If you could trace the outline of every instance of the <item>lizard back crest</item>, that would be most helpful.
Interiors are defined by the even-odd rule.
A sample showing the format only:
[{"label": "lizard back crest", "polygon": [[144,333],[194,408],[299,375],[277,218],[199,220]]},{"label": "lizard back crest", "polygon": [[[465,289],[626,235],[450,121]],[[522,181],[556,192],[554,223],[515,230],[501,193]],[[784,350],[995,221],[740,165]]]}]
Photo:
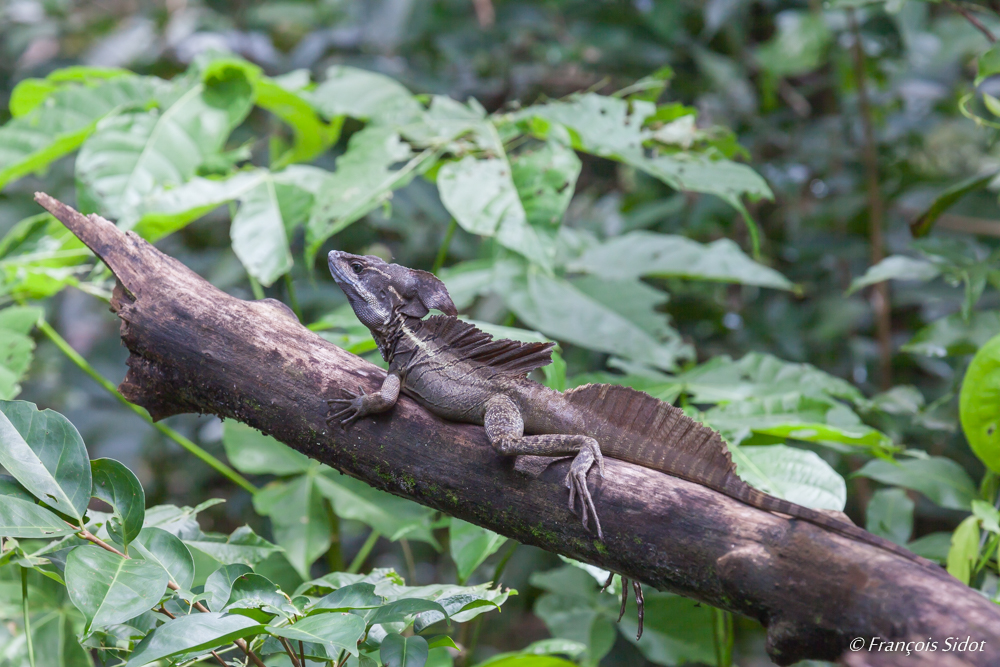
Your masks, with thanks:
[{"label": "lizard back crest", "polygon": [[436,342],[459,358],[487,366],[507,375],[520,376],[551,363],[551,351],[555,344],[551,342],[521,342],[508,339],[494,339],[492,335],[477,328],[469,323],[448,315],[437,315],[422,321],[418,334],[423,340]]},{"label": "lizard back crest", "polygon": [[588,417],[588,434],[598,440],[605,452],[613,456],[718,489],[727,484],[740,483],[728,447],[718,432],[684,414],[682,410],[642,392],[628,387],[604,384],[589,384],[566,391],[564,395]]}]

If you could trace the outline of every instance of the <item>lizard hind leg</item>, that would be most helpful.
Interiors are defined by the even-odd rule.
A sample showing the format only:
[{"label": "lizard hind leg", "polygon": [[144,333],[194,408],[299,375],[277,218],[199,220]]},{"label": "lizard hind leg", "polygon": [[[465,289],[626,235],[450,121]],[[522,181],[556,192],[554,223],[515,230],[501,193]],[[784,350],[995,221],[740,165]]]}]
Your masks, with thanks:
[{"label": "lizard hind leg", "polygon": [[529,455],[555,457],[576,455],[567,474],[565,483],[569,490],[569,510],[575,514],[578,500],[580,507],[580,515],[583,526],[589,529],[591,520],[599,539],[604,539],[600,523],[587,482],[587,474],[595,463],[600,475],[604,477],[604,460],[597,441],[587,436],[565,434],[523,435],[524,425],[520,410],[512,399],[505,395],[498,395],[487,403],[484,418],[484,424],[490,443],[498,453],[504,456]]}]

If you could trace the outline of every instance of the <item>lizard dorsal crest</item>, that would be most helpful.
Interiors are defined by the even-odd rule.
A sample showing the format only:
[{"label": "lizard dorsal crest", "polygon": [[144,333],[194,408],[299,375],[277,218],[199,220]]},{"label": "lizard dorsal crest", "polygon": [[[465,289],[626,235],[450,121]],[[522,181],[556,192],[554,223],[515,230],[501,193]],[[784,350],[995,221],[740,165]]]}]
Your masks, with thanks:
[{"label": "lizard dorsal crest", "polygon": [[718,432],[684,414],[682,410],[642,392],[628,387],[604,384],[589,384],[566,391],[564,395],[586,415],[588,435],[597,439],[607,450],[620,452],[612,455],[714,488],[738,479],[728,447]]},{"label": "lizard dorsal crest", "polygon": [[491,334],[485,332],[468,323],[454,317],[438,315],[421,322],[420,337],[427,341],[436,341],[459,358],[490,367],[504,374],[514,376],[525,375],[531,371],[551,363],[551,351],[554,346],[552,342],[533,342],[527,343],[506,339],[494,339]]}]

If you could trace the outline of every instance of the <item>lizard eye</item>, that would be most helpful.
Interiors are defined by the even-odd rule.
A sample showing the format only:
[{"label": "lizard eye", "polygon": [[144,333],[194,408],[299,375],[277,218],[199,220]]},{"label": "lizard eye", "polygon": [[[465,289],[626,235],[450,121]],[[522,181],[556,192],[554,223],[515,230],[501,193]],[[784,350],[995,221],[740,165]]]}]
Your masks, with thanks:
[{"label": "lizard eye", "polygon": [[355,274],[360,274],[363,270],[363,266],[359,263],[353,263],[352,265],[351,263],[351,268]]}]

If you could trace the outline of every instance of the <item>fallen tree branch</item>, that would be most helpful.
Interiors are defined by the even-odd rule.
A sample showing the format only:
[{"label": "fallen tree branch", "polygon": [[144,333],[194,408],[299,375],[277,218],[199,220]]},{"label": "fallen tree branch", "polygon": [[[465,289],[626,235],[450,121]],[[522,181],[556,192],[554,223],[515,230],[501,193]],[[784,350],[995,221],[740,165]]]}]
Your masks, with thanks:
[{"label": "fallen tree branch", "polygon": [[[760,511],[701,486],[620,461],[607,459],[607,479],[592,477],[595,503],[606,532],[602,542],[586,531],[567,509],[564,479],[569,461],[522,457],[515,464],[494,454],[481,427],[441,421],[404,396],[390,413],[362,419],[346,430],[326,426],[327,399],[360,384],[370,393],[380,386],[384,371],[327,342],[301,325],[287,307],[273,300],[247,302],[225,294],[130,231],[124,232],[97,215],[86,216],[42,193],[35,198],[97,254],[118,277],[111,308],[121,319],[121,338],[131,353],[121,392],[157,419],[189,411],[240,420],[339,470],[375,486],[532,545],[601,566],[651,585],[756,619],[767,628],[767,649],[782,666],[803,659],[841,659],[853,665],[1000,665],[1000,608],[940,570],[932,569],[808,524]],[[887,649],[878,641],[938,641],[937,653]],[[983,649],[944,653],[946,638],[970,636]],[[852,640],[880,650],[850,653]]]}]

